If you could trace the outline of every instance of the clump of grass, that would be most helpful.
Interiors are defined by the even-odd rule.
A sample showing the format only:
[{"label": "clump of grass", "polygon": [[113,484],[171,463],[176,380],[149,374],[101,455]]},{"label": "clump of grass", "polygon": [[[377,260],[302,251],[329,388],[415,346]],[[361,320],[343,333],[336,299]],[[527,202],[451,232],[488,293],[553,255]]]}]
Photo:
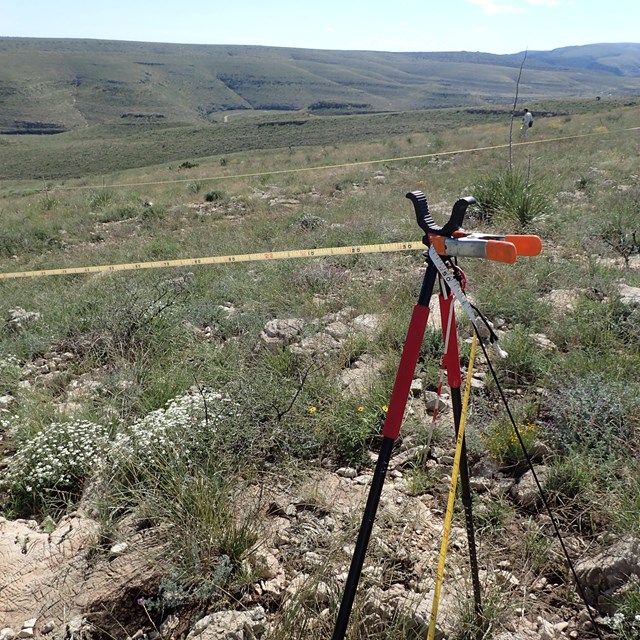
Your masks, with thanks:
[{"label": "clump of grass", "polygon": [[213,190],[206,193],[204,197],[205,202],[214,202],[221,201],[226,199],[226,195],[224,191],[220,190]]},{"label": "clump of grass", "polygon": [[465,599],[460,602],[457,618],[453,631],[448,637],[452,640],[489,640],[502,626],[508,612],[507,600],[503,594],[496,591],[492,591],[484,594],[482,606],[482,614],[478,615],[473,601]]},{"label": "clump of grass", "polygon": [[551,559],[551,540],[546,536],[538,525],[531,520],[527,525],[525,533],[522,539],[522,550],[524,563],[534,571],[539,574],[543,571]]},{"label": "clump of grass", "polygon": [[550,367],[549,357],[552,352],[546,352],[542,349],[522,326],[518,325],[500,342],[509,355],[505,358],[496,360],[495,367],[498,374],[506,382],[514,386],[523,385],[531,385],[543,377]]},{"label": "clump of grass", "polygon": [[20,361],[17,357],[12,354],[6,354],[0,358],[0,395],[6,395],[15,392],[16,387],[21,379],[22,375],[22,371]]},{"label": "clump of grass", "polygon": [[522,228],[527,227],[541,220],[550,211],[550,202],[544,190],[522,173],[511,170],[492,176],[473,186],[472,192],[477,202],[482,217],[488,221],[517,223]]},{"label": "clump of grass", "polygon": [[89,193],[88,203],[91,210],[102,210],[107,206],[113,201],[114,197],[113,193],[104,189],[99,191]]},{"label": "clump of grass", "polygon": [[504,533],[508,524],[515,516],[513,508],[505,497],[500,496],[496,498],[491,498],[479,503],[474,509],[475,524],[478,535],[482,536],[499,537]]}]

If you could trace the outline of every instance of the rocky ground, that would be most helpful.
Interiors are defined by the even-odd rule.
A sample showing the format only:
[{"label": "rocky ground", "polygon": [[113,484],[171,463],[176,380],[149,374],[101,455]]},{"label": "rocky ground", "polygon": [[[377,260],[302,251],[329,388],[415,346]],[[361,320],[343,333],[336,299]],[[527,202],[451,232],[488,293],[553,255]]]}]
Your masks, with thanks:
[{"label": "rocky ground", "polygon": [[[328,637],[341,595],[372,473],[369,469],[319,467],[309,474],[248,487],[246,501],[257,515],[258,541],[246,559],[246,585],[233,597],[214,604],[206,611],[184,608],[160,620],[147,607],[162,581],[163,536],[143,521],[130,521],[120,542],[105,547],[89,499],[58,523],[0,519],[0,640],[16,638],[161,638],[242,639],[281,637],[283,619],[298,606],[314,615],[303,637]],[[424,637],[431,611],[437,563],[454,452],[450,434],[428,445],[409,437],[401,439],[393,455],[361,581],[357,605],[360,619],[376,629],[402,614]],[[508,501],[516,516],[498,535],[479,529],[480,580],[487,598],[500,602],[500,623],[492,637],[501,640],[596,638],[587,610],[578,597],[556,540],[550,544],[551,561],[538,573],[522,559],[522,540],[533,525],[553,540],[549,516],[544,513],[530,470],[517,477],[506,474],[487,457],[471,459],[471,481],[475,496],[474,509],[480,514],[490,498]],[[564,540],[590,602],[598,608],[597,616],[607,614],[606,598],[627,585],[630,576],[640,576],[640,540],[607,535],[585,538],[573,532]],[[348,309],[320,319],[312,332],[301,319],[274,320],[266,324],[260,338],[267,349],[284,345],[305,354],[336,349],[351,332],[375,332],[381,319]],[[438,625],[440,638],[449,638],[471,591],[466,533],[460,512],[452,530]],[[414,382],[408,410],[419,420],[430,421],[434,406],[439,405],[442,432],[452,434],[452,425],[446,399],[422,390],[420,380]],[[64,373],[73,353],[51,353],[25,367],[23,385],[47,384]],[[343,384],[347,393],[366,385],[381,365],[366,354],[344,371]],[[100,386],[99,376],[67,380],[66,403],[80,402]],[[23,310],[13,310],[6,322],[15,330],[36,317]],[[576,292],[554,291],[548,297],[555,306],[571,305]],[[542,445],[532,452],[539,477],[544,479],[547,450]],[[625,301],[636,304],[640,291],[623,284]],[[429,480],[427,487],[415,490],[416,465]],[[485,373],[480,365],[473,386],[482,387]],[[211,339],[211,328],[198,328],[204,339]],[[3,397],[0,404],[9,409],[13,398]],[[546,335],[535,339],[548,347]]]}]

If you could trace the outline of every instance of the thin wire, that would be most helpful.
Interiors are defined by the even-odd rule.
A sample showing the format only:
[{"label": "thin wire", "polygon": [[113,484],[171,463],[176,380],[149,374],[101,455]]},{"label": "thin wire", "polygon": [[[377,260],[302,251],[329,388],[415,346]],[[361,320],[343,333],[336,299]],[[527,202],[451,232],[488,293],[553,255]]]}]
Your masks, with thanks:
[{"label": "thin wire", "polygon": [[586,137],[601,136],[631,131],[640,130],[640,126],[611,131],[585,133],[559,137],[519,142],[511,145],[505,144],[415,155],[410,156],[394,157],[376,160],[355,161],[347,163],[306,167],[229,175],[191,178],[160,181],[137,182],[74,186],[56,186],[48,188],[48,192],[60,191],[89,190],[108,188],[118,188],[142,186],[153,186],[192,182],[196,179],[201,182],[205,182],[257,177],[344,168],[421,159],[502,149],[511,146],[533,145],[551,142],[564,141]]},{"label": "thin wire", "polygon": [[495,382],[503,403],[520,445],[548,515],[549,515],[555,533],[560,543],[562,550],[575,582],[579,593],[586,607],[590,619],[599,640],[605,640],[597,623],[591,607],[588,602],[584,588],[578,576],[566,546],[555,517],[554,516],[537,474],[534,469],[533,462],[527,450],[500,383],[483,341],[480,337],[477,328],[474,327],[476,335],[478,335],[479,341],[493,378]]}]

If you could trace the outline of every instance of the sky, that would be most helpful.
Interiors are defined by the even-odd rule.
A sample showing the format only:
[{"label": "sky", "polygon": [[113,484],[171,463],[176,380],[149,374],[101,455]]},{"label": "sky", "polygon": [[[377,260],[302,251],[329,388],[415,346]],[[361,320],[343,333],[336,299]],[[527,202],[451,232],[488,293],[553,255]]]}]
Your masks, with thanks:
[{"label": "sky", "polygon": [[157,42],[208,44],[240,44],[340,50],[415,51],[478,51],[501,54],[605,42],[640,42],[640,2],[633,0],[389,0],[298,0],[292,3],[281,0],[111,0],[95,3],[84,0],[0,0],[0,36],[23,37],[80,38]]}]

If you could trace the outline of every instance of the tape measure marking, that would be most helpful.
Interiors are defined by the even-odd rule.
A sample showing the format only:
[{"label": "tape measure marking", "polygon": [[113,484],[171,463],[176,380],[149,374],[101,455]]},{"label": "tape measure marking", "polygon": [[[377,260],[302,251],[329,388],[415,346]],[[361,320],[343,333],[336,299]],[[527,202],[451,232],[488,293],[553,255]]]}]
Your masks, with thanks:
[{"label": "tape measure marking", "polygon": [[420,242],[398,242],[393,243],[307,249],[281,251],[179,259],[148,262],[124,263],[119,264],[61,268],[4,273],[0,273],[0,279],[33,278],[50,276],[122,271],[190,266],[234,263],[239,262],[262,261],[343,255],[406,251],[424,249],[424,245]]}]

